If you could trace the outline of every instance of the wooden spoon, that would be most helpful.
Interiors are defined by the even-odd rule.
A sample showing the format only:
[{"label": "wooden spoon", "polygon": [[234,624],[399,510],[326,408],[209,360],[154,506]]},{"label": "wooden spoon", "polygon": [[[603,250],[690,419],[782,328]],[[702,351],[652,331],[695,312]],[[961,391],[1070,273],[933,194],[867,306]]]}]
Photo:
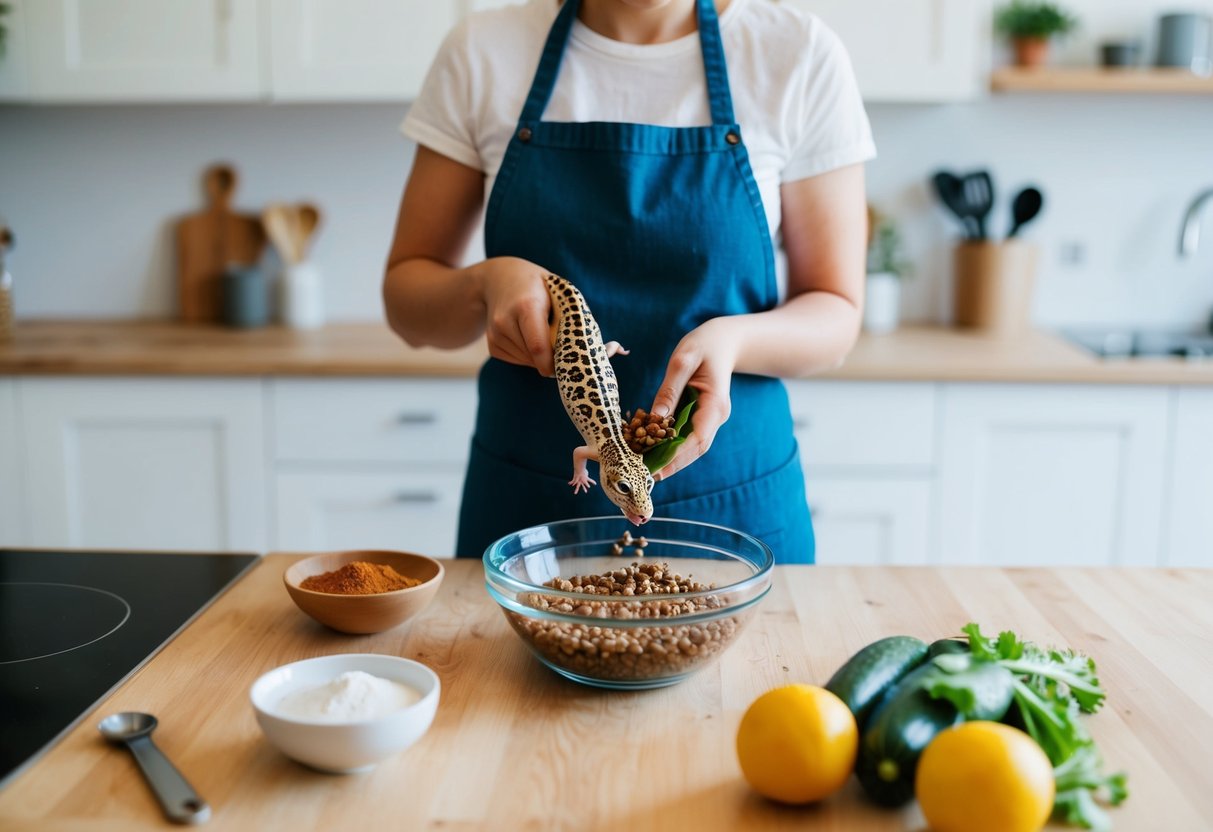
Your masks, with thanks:
[{"label": "wooden spoon", "polygon": [[298,207],[298,211],[300,231],[300,243],[299,250],[301,259],[305,257],[310,242],[321,220],[321,212],[315,205],[308,203],[301,203]]},{"label": "wooden spoon", "polygon": [[291,264],[299,262],[296,255],[295,236],[291,208],[283,203],[272,203],[263,210],[262,221],[267,234],[284,263]]}]

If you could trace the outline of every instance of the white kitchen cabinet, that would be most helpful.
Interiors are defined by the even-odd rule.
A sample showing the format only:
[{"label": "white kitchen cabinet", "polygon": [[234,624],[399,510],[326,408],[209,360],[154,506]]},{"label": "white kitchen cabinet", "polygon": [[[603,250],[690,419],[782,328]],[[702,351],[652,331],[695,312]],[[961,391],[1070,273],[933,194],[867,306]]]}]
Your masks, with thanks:
[{"label": "white kitchen cabinet", "polygon": [[260,1],[251,0],[25,0],[30,95],[36,100],[49,102],[251,100],[262,96]]},{"label": "white kitchen cabinet", "polygon": [[939,550],[948,562],[1017,565],[1151,565],[1159,552],[1168,441],[1169,390],[1160,387],[952,384],[942,387],[940,437]]},{"label": "white kitchen cabinet", "polygon": [[87,378],[25,378],[18,383],[30,543],[37,546],[179,550],[265,550],[267,515],[262,381],[254,380]]},{"label": "white kitchen cabinet", "polygon": [[810,472],[807,478],[806,489],[816,540],[816,563],[824,565],[924,564],[929,562],[930,513],[932,481],[922,479],[890,479],[819,477]]},{"label": "white kitchen cabinet", "polygon": [[862,94],[868,101],[936,102],[972,99],[984,89],[988,70],[989,30],[989,0],[781,0],[816,13],[837,33],[848,49]]},{"label": "white kitchen cabinet", "polygon": [[474,379],[337,379],[315,380],[278,379],[270,384],[275,459],[280,462],[458,464],[466,459],[476,411],[477,395]]},{"label": "white kitchen cabinet", "polygon": [[23,102],[29,99],[27,60],[26,16],[25,5],[32,0],[5,0],[10,9],[8,13],[0,16],[0,24],[6,28],[5,46],[0,58],[0,102]]},{"label": "white kitchen cabinet", "polygon": [[356,549],[379,549],[402,550],[438,557],[453,557],[464,471],[462,465],[422,469],[416,468],[385,471],[341,471],[329,469],[280,470],[276,477],[276,516],[275,549],[289,551],[326,551]]},{"label": "white kitchen cabinet", "polygon": [[453,0],[270,0],[271,92],[273,99],[287,101],[358,100],[403,100],[415,97],[442,39],[461,16],[462,4]]},{"label": "white kitchen cabinet", "polygon": [[378,548],[406,550],[444,558],[454,554],[460,497],[476,410],[476,387],[474,379],[371,379],[276,379],[269,385],[276,497],[274,548],[295,551]]},{"label": "white kitchen cabinet", "polygon": [[1168,491],[1169,507],[1167,517],[1164,562],[1167,566],[1200,567],[1213,567],[1213,389],[1191,387],[1178,389],[1175,394],[1171,473]]},{"label": "white kitchen cabinet", "polygon": [[825,468],[875,468],[904,474],[911,471],[928,474],[934,462],[935,387],[928,383],[817,381],[797,381],[787,382],[791,411],[804,465],[810,473]]},{"label": "white kitchen cabinet", "polygon": [[0,547],[22,545],[26,540],[22,486],[23,474],[20,454],[21,438],[17,407],[17,384],[15,380],[0,378]]}]

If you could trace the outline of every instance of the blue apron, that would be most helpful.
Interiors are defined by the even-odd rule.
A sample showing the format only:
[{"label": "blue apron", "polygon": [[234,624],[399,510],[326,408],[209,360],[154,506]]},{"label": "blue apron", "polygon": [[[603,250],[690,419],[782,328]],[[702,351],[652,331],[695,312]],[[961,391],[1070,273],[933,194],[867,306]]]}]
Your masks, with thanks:
[{"label": "blue apron", "polygon": [[[711,0],[698,1],[699,32],[712,120],[711,125],[679,128],[612,122],[563,123],[542,121],[580,2],[566,0],[550,31],[528,96],[489,199],[485,221],[485,255],[521,257],[570,280],[583,292],[606,340],[619,340],[631,353],[613,358],[623,410],[648,409],[665,374],[669,358],[683,335],[713,317],[769,310],[778,302],[771,239],[760,196],[733,111],[716,11]],[[520,528],[565,518],[620,514],[597,487],[577,496],[567,483],[572,473],[572,450],[584,443],[563,409],[555,381],[527,368],[490,358],[479,374],[479,408],[462,501],[457,555],[480,558],[491,541]],[[804,492],[803,475],[784,386],[773,378],[735,373],[731,388],[732,412],[707,454],[683,471],[657,484],[652,494],[656,517],[702,520],[743,530],[765,541],[780,563],[813,563],[814,539]]]}]

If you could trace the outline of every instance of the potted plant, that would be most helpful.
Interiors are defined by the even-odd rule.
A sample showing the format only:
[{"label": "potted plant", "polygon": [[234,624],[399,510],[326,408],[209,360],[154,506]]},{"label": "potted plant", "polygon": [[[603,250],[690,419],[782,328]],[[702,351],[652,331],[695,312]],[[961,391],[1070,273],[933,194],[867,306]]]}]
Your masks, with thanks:
[{"label": "potted plant", "polygon": [[1047,2],[1031,2],[1027,0],[1013,0],[1010,4],[1001,8],[995,18],[996,29],[1010,40],[1014,51],[1016,64],[1025,67],[1036,67],[1044,64],[1048,58],[1049,42],[1052,37],[1070,32],[1077,24],[1077,19],[1053,3]]},{"label": "potted plant", "polygon": [[869,207],[869,240],[867,258],[866,294],[863,315],[864,329],[872,333],[883,333],[897,329],[900,315],[901,280],[911,273],[911,264],[903,257],[903,241],[896,223],[889,217]]},{"label": "potted plant", "polygon": [[0,58],[4,57],[6,44],[7,30],[2,18],[10,12],[11,8],[9,3],[0,2]]}]

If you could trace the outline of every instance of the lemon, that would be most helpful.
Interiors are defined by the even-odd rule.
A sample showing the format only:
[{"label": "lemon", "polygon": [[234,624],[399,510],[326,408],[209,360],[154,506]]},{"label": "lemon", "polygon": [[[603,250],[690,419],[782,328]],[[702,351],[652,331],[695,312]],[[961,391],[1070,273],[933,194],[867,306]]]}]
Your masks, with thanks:
[{"label": "lemon", "polygon": [[992,722],[976,721],[961,724],[941,732],[927,747],[921,756],[916,773],[916,797],[933,832],[1038,832],[1049,819],[1055,794],[1053,768],[1046,754],[1026,733],[1010,726]]},{"label": "lemon", "polygon": [[842,700],[824,688],[803,684],[792,684],[768,691],[751,704],[741,720],[736,740],[739,763],[746,780],[758,792],[768,798],[789,804],[802,804],[822,799],[842,787],[853,770],[858,746],[858,731],[854,717]]}]

